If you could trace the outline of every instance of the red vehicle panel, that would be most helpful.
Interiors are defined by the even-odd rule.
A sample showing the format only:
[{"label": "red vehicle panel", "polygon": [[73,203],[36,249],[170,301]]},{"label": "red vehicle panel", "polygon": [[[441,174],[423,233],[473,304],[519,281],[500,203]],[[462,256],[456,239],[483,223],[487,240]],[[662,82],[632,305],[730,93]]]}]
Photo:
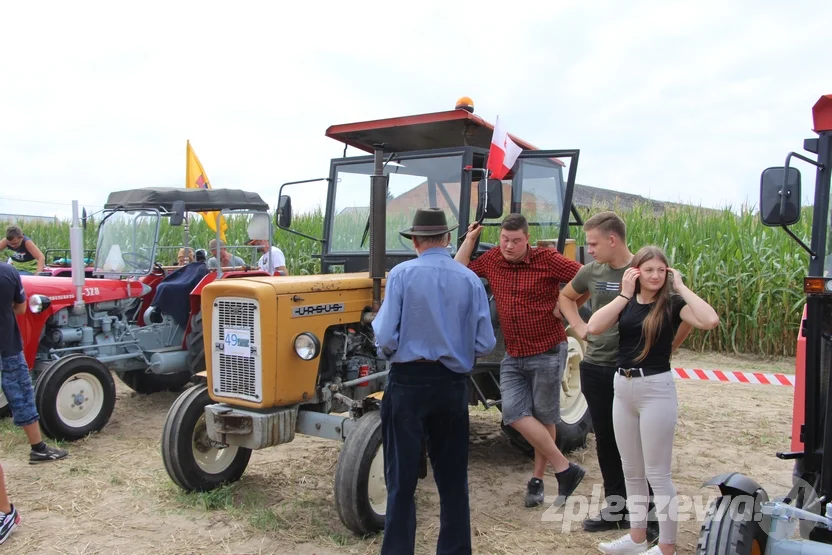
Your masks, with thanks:
[{"label": "red vehicle panel", "polygon": [[[21,279],[27,298],[36,294],[48,297],[51,302],[49,307],[41,313],[35,314],[28,310],[17,317],[24,344],[24,355],[30,368],[34,366],[38,345],[46,320],[53,314],[62,309],[73,305],[75,301],[75,288],[71,278],[23,275]],[[84,302],[89,304],[138,297],[148,292],[148,287],[139,281],[131,280],[87,279],[82,289]]]}]

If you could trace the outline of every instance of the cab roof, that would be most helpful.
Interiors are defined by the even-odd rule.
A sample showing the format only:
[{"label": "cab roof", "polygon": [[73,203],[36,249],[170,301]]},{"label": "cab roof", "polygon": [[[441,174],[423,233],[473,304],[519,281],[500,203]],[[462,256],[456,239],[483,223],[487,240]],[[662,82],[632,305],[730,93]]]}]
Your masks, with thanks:
[{"label": "cab roof", "polygon": [[163,209],[167,211],[172,211],[174,202],[183,201],[185,205],[185,210],[191,212],[218,211],[222,209],[239,210],[268,211],[269,207],[257,193],[249,192],[236,189],[211,189],[189,188],[159,187],[148,187],[128,190],[111,192],[105,204],[104,209],[125,209],[129,210],[146,209]]},{"label": "cab roof", "polygon": [[[470,146],[489,149],[493,132],[494,126],[478,116],[463,109],[375,120],[329,126],[325,135],[361,150],[372,153],[374,144],[383,143],[385,152],[397,152]],[[529,143],[509,134],[513,141],[524,150],[540,150]]]}]

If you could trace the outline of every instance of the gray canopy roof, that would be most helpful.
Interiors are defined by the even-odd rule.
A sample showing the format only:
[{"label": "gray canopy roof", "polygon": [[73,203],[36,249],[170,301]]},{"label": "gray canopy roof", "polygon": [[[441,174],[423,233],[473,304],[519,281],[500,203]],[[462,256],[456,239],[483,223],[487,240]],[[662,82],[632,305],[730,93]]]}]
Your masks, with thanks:
[{"label": "gray canopy roof", "polygon": [[269,207],[257,193],[248,192],[236,189],[209,189],[162,187],[148,187],[129,190],[112,192],[109,196],[104,209],[164,209],[172,212],[174,202],[182,200],[185,204],[185,210],[190,212],[217,211],[224,209],[232,209],[267,211]]}]

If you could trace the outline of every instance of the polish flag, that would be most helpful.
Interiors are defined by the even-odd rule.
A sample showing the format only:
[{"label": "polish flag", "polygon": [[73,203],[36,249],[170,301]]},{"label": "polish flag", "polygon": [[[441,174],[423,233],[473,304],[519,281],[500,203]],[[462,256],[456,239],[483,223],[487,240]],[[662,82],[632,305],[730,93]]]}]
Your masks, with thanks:
[{"label": "polish flag", "polygon": [[487,168],[491,173],[490,178],[498,179],[502,179],[508,174],[523,149],[513,142],[507,133],[502,127],[498,115],[494,129],[488,159]]}]

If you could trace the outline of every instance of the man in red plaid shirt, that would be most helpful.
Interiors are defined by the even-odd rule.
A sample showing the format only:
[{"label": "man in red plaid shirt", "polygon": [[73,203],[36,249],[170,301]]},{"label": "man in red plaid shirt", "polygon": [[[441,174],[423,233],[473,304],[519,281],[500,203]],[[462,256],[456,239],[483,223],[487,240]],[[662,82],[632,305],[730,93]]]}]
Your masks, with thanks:
[{"label": "man in red plaid shirt", "polygon": [[501,224],[500,245],[486,252],[471,263],[470,258],[483,227],[475,223],[470,225],[464,242],[454,259],[466,265],[479,276],[487,279],[495,298],[506,347],[506,357],[501,361],[500,380],[503,422],[518,431],[535,449],[534,473],[527,485],[526,506],[533,507],[542,504],[544,497],[543,477],[547,462],[553,466],[558,483],[558,496],[556,503],[562,504],[574,491],[583,479],[585,471],[581,466],[568,461],[556,446],[556,424],[560,417],[560,397],[562,373],[567,360],[567,337],[562,322],[554,313],[557,304],[560,284],[571,281],[582,265],[566,258],[553,248],[532,248],[529,244],[528,221],[520,214],[509,214]]}]

